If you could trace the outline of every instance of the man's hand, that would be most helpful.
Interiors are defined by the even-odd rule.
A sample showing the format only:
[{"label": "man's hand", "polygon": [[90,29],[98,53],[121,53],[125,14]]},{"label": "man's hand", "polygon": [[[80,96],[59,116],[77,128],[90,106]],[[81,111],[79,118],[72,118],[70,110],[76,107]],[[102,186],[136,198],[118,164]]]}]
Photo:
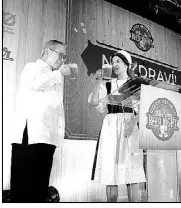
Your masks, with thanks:
[{"label": "man's hand", "polygon": [[63,76],[67,76],[71,74],[71,71],[69,66],[67,65],[62,65],[59,69],[61,73]]}]

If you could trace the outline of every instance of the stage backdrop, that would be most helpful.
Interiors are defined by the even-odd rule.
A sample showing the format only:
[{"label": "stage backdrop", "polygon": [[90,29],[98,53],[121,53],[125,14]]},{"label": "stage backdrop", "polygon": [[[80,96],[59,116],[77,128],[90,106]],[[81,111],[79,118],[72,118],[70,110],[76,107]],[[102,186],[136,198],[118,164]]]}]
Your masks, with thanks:
[{"label": "stage backdrop", "polygon": [[[158,25],[122,9],[109,3],[102,1],[78,0],[74,1],[70,1],[68,25],[69,62],[74,62],[78,63],[79,73],[77,80],[65,79],[65,99],[66,121],[66,134],[65,138],[72,139],[97,139],[104,116],[99,113],[94,109],[90,107],[87,101],[89,95],[93,89],[95,81],[95,75],[96,70],[100,69],[103,63],[110,63],[112,54],[119,49],[124,49],[130,52],[133,57],[133,61],[137,61],[138,65],[135,71],[140,73],[141,76],[176,84],[181,86],[181,59],[178,57],[181,57],[181,42],[180,37]],[[134,42],[130,40],[131,36],[130,28],[137,23],[141,23],[148,28],[154,40],[151,47],[147,52],[139,50],[136,46]]]}]

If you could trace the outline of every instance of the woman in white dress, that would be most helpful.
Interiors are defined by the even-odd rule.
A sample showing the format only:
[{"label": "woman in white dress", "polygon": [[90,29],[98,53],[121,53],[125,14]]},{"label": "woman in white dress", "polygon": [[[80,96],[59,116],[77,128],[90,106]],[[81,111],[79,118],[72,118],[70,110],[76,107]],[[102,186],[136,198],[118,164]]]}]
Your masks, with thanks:
[{"label": "woman in white dress", "polygon": [[102,101],[105,101],[108,94],[119,95],[118,90],[129,78],[127,71],[131,67],[132,61],[131,57],[129,53],[123,50],[121,50],[114,54],[112,58],[112,67],[114,71],[117,76],[117,79],[112,79],[111,81],[107,82],[101,79],[99,71],[97,73],[97,79],[96,84],[93,91],[90,95],[88,100],[91,106],[95,107],[98,111],[102,113],[106,111],[108,112],[103,121],[103,122],[98,142],[96,154],[94,163],[93,168],[93,173],[92,178],[95,182],[108,185],[106,186],[107,202],[116,202],[118,197],[118,185],[125,184],[127,185],[128,197],[129,201],[138,201],[139,196],[134,195],[140,194],[138,191],[133,194],[133,191],[138,184],[146,181],[143,166],[143,150],[139,149],[138,144],[138,120],[135,111],[139,109],[135,109],[116,105],[105,104],[107,103]]}]

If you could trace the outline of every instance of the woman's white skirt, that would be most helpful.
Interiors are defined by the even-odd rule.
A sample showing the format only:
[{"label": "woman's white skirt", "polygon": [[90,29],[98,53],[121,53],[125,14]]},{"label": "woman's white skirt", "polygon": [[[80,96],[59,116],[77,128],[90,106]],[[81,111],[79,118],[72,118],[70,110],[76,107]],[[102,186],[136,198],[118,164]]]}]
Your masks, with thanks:
[{"label": "woman's white skirt", "polygon": [[[139,134],[136,122],[131,129],[133,122],[134,115],[131,113],[118,113],[116,114],[108,114],[104,119],[100,135],[99,142],[98,150],[95,169],[94,176],[94,182],[109,185],[129,184],[133,183],[146,182],[143,166],[143,150],[139,149]],[[124,135],[127,134],[127,136]]]}]

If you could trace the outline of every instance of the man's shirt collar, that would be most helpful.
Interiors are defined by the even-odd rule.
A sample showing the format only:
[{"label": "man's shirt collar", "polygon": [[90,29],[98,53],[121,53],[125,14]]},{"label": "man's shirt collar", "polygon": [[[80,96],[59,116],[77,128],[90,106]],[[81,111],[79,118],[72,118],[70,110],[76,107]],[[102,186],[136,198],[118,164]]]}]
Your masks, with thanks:
[{"label": "man's shirt collar", "polygon": [[48,70],[52,70],[51,66],[46,63],[46,62],[41,59],[39,59],[35,62],[42,68],[46,68]]}]

